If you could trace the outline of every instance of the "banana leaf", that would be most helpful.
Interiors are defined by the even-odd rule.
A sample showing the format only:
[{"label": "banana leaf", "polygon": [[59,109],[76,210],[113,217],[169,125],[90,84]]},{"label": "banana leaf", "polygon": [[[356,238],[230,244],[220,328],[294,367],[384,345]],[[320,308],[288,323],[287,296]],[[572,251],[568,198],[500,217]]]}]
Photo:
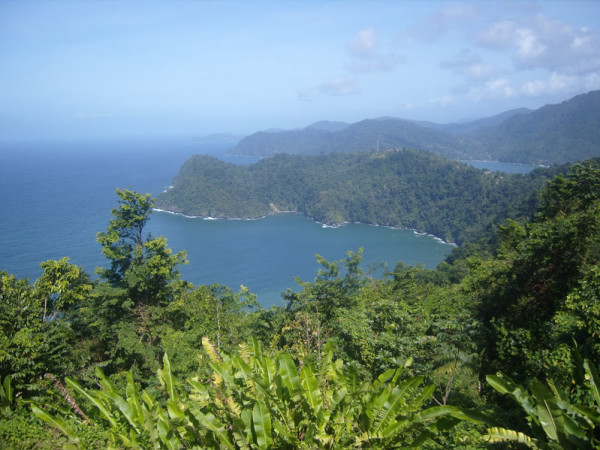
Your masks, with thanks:
[{"label": "banana leaf", "polygon": [[263,402],[257,401],[253,407],[252,420],[256,437],[256,442],[259,448],[269,448],[272,446],[273,442],[271,426],[271,418],[269,410]]},{"label": "banana leaf", "polygon": [[488,429],[486,434],[486,438],[489,442],[493,443],[504,442],[508,441],[517,442],[526,445],[531,448],[535,449],[539,448],[536,440],[528,436],[523,433],[512,430],[505,429],[505,428],[494,427]]}]

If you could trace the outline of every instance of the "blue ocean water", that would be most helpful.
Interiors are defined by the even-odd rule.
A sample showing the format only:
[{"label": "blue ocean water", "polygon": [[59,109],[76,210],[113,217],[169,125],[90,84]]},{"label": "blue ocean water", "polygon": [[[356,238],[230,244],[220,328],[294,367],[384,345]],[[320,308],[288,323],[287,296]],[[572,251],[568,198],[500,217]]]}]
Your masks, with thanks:
[{"label": "blue ocean water", "polygon": [[140,192],[158,193],[168,185],[186,158],[199,152],[223,155],[230,145],[215,143],[209,146],[196,144],[190,139],[132,139],[124,140],[0,142],[0,268],[21,277],[37,278],[41,272],[39,262],[69,256],[76,263],[92,273],[95,267],[106,263],[95,240],[96,233],[105,229],[110,218],[110,210],[117,206],[116,187],[132,188]]},{"label": "blue ocean water", "polygon": [[522,164],[494,161],[469,160],[467,161],[461,161],[476,168],[499,172],[525,174],[541,166]]},{"label": "blue ocean water", "polygon": [[416,234],[409,230],[402,230],[358,224],[348,224],[338,228],[327,228],[299,214],[277,214],[258,220],[211,220],[193,219],[161,212],[152,218],[150,228],[154,234],[160,233],[168,237],[169,246],[174,250],[186,249],[189,264],[182,266],[180,270],[184,279],[200,284],[217,283],[224,284],[236,289],[242,284],[258,295],[259,302],[264,306],[281,304],[281,292],[288,288],[297,289],[296,276],[305,281],[311,281],[320,267],[316,262],[315,254],[319,254],[331,261],[345,258],[348,250],[357,251],[360,247],[364,248],[364,271],[374,270],[377,275],[382,275],[385,269],[393,270],[396,263],[400,261],[410,265],[421,264],[433,269],[450,251],[452,247],[430,236]]},{"label": "blue ocean water", "polygon": [[[231,156],[225,153],[231,144],[219,142],[199,143],[189,139],[156,139],[105,140],[60,142],[56,141],[0,142],[0,268],[21,278],[36,279],[41,273],[39,262],[66,256],[92,274],[95,268],[107,263],[96,240],[96,233],[105,229],[110,219],[110,210],[118,205],[115,190],[118,186],[156,195],[169,185],[184,161],[193,154],[204,153],[235,163],[250,163],[256,159]],[[330,260],[344,259],[347,251],[364,247],[364,270],[383,264],[392,270],[398,261],[434,268],[450,251],[451,247],[430,236],[420,236],[410,231],[356,224],[349,224],[339,228],[324,228],[319,224],[297,214],[283,214],[252,221],[202,220],[156,212],[146,227],[154,236],[165,235],[173,251],[187,250],[189,264],[180,267],[183,278],[195,284],[222,283],[236,290],[243,284],[256,294],[264,307],[281,303],[281,292],[288,288],[297,289],[294,275],[306,280],[313,280],[319,267],[315,260],[315,252]]]}]

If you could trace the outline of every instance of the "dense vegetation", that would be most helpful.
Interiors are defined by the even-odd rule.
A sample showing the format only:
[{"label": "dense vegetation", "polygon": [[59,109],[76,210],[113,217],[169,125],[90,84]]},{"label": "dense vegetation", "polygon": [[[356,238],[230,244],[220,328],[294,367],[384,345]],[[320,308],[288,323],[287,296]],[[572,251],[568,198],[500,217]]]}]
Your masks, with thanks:
[{"label": "dense vegetation", "polygon": [[592,91],[556,105],[547,105],[535,111],[514,110],[489,118],[461,124],[438,124],[427,122],[418,122],[389,118],[366,120],[346,126],[310,126],[299,130],[255,133],[240,141],[231,152],[238,154],[268,157],[278,153],[303,154],[316,154],[334,152],[375,151],[382,148],[409,147],[433,152],[452,159],[484,159],[545,165],[560,164],[600,156],[600,91]]},{"label": "dense vegetation", "polygon": [[525,163],[548,164],[579,161],[588,158],[600,156],[600,91],[592,91],[556,105],[547,105],[528,114],[515,115],[497,126],[476,131],[469,136],[480,142],[489,158],[505,161]]},{"label": "dense vegetation", "polygon": [[474,120],[474,121],[454,123],[440,124],[427,121],[415,121],[416,124],[448,132],[453,134],[465,136],[483,129],[497,126],[501,124],[506,120],[514,116],[522,114],[529,114],[532,110],[525,108],[517,108],[489,117]]},{"label": "dense vegetation", "polygon": [[597,448],[600,444],[600,304],[600,162],[590,161],[571,168],[544,188],[535,215],[502,224],[490,252],[470,242],[434,270],[401,265],[379,280],[362,272],[361,251],[349,252],[346,259],[331,262],[316,256],[322,267],[312,281],[298,280],[298,289],[285,292],[286,307],[262,310],[247,289],[237,293],[218,285],[196,287],[180,279],[177,266],[185,261],[185,253],[172,254],[163,237],[151,237],[143,231],[153,207],[150,196],[118,189],[119,203],[106,230],[97,237],[110,264],[95,281],[66,258],[42,263],[43,275],[33,283],[0,272],[0,437],[3,448],[110,447],[204,448],[487,447],[499,441],[518,442],[533,448]]},{"label": "dense vegetation", "polygon": [[332,131],[320,126],[311,126],[298,130],[268,132],[259,132],[242,139],[231,152],[236,154],[268,157],[279,153],[312,155],[325,153],[338,152],[375,151],[382,148],[405,147],[416,148],[437,153],[449,158],[460,159],[466,159],[476,151],[476,145],[474,141],[439,130],[418,125],[409,121],[392,118],[365,120],[347,126],[340,130]]},{"label": "dense vegetation", "polygon": [[532,196],[557,169],[538,170],[526,176],[486,172],[431,154],[414,150],[403,149],[380,152],[343,154],[328,154],[316,156],[277,155],[248,166],[228,164],[205,155],[196,155],[186,161],[173,181],[174,188],[157,196],[157,207],[186,215],[237,218],[255,218],[279,211],[295,211],[327,224],[340,224],[344,222],[358,222],[413,229],[438,236],[449,242],[462,243],[479,235],[499,218],[532,215],[534,206]]}]

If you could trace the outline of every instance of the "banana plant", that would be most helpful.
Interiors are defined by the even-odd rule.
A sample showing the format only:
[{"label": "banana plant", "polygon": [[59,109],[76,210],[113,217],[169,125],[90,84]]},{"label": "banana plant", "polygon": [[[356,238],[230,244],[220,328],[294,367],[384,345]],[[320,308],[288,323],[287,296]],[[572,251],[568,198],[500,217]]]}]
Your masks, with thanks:
[{"label": "banana plant", "polygon": [[[210,421],[217,439],[223,446],[232,441],[240,448],[334,448],[358,446],[375,446],[381,448],[393,446],[419,446],[441,429],[452,426],[465,417],[457,408],[449,406],[424,407],[432,401],[434,386],[421,387],[422,377],[400,378],[406,367],[388,370],[373,382],[362,380],[356,368],[333,358],[333,347],[325,347],[319,368],[306,363],[297,367],[289,354],[282,353],[269,357],[265,355],[259,342],[254,339],[234,357],[219,353],[206,338],[203,342],[213,370],[212,390],[198,383],[193,383],[197,398],[203,398],[203,407],[214,405],[213,415],[209,417],[197,415],[199,421]],[[227,429],[231,429],[232,439],[228,438]]]},{"label": "banana plant", "polygon": [[[173,417],[170,402],[177,398],[175,391],[176,381],[171,372],[168,356],[164,356],[164,367],[158,374],[161,383],[169,394],[169,400],[165,408],[145,390],[140,392],[136,385],[131,371],[127,373],[127,381],[125,397],[121,394],[100,369],[95,370],[101,389],[95,390],[84,388],[75,380],[66,377],[65,382],[71,391],[65,394],[75,410],[80,410],[84,408],[73,404],[75,396],[88,405],[84,414],[85,420],[91,427],[107,429],[113,445],[119,448],[181,448],[182,439],[190,440],[188,430],[180,428],[180,421],[178,417]],[[63,432],[76,447],[80,441],[77,435],[78,424],[73,416],[68,420],[50,413],[38,405],[32,405],[32,412],[40,419]]]},{"label": "banana plant", "polygon": [[0,412],[2,412],[2,415],[7,415],[8,412],[12,410],[14,405],[15,397],[14,389],[12,383],[12,375],[11,374],[4,376],[4,378],[0,384]]},{"label": "banana plant", "polygon": [[[288,353],[279,353],[272,356],[264,354],[261,343],[253,338],[234,355],[219,352],[206,337],[202,342],[213,373],[208,380],[191,379],[185,388],[172,374],[168,357],[164,355],[164,366],[158,372],[163,394],[158,401],[145,390],[140,392],[130,371],[124,396],[99,369],[97,373],[101,389],[86,389],[70,378],[65,379],[67,386],[87,408],[78,416],[85,417],[90,426],[106,428],[115,447],[172,449],[192,447],[211,448],[272,448],[419,447],[439,431],[449,428],[465,417],[459,409],[451,406],[425,406],[433,403],[433,386],[422,387],[422,377],[401,378],[410,362],[403,367],[388,370],[374,381],[364,381],[356,367],[333,359],[333,347],[325,347],[319,367],[300,362],[296,364]],[[81,445],[73,418],[56,417],[37,405],[31,409],[35,415],[68,436],[73,446]]]},{"label": "banana plant", "polygon": [[592,401],[587,405],[577,405],[571,404],[568,396],[556,387],[552,381],[547,381],[547,386],[535,380],[530,383],[529,390],[517,384],[507,376],[501,373],[486,376],[487,382],[498,392],[509,395],[518,402],[527,415],[531,427],[532,435],[499,427],[493,427],[487,430],[487,439],[491,442],[506,442],[510,441],[522,443],[532,448],[552,448],[558,446],[567,449],[590,449],[597,448],[600,444],[600,378],[594,365],[585,359],[583,366],[585,373],[585,379]]}]

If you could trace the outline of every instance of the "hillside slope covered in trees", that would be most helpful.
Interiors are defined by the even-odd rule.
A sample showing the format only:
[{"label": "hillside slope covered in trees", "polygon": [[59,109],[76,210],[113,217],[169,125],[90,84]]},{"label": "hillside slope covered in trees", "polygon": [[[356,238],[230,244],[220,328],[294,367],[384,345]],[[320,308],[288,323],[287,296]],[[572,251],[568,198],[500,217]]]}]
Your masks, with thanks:
[{"label": "hillside slope covered in trees", "polygon": [[32,283],[0,271],[0,440],[5,448],[331,448],[493,448],[499,442],[536,448],[594,449],[600,445],[600,305],[600,162],[596,160],[573,166],[546,185],[532,217],[503,222],[491,251],[483,251],[471,242],[434,270],[399,265],[379,280],[362,271],[360,249],[335,262],[316,256],[321,268],[312,281],[297,279],[297,287],[284,293],[285,308],[261,309],[246,288],[237,293],[219,285],[195,286],[180,279],[178,265],[184,263],[185,253],[172,254],[163,236],[153,237],[144,230],[154,205],[149,196],[118,189],[119,204],[98,240],[110,264],[95,281],[66,258],[42,262],[43,275]]},{"label": "hillside slope covered in trees", "polygon": [[511,117],[496,127],[484,128],[469,135],[480,143],[490,159],[523,163],[550,164],[580,161],[588,158],[600,156],[600,91],[593,91],[573,98],[559,104],[547,105],[528,114],[522,114]]},{"label": "hillside slope covered in trees", "polygon": [[520,109],[506,112],[493,117],[460,124],[438,124],[389,118],[362,121],[347,126],[329,127],[308,127],[299,130],[255,133],[241,140],[231,152],[237,154],[268,157],[278,153],[303,154],[316,154],[334,152],[374,151],[387,148],[408,147],[433,152],[452,159],[484,159],[533,164],[560,164],[600,156],[600,91],[592,91],[556,105],[547,105],[534,111]]},{"label": "hillside slope covered in trees", "polygon": [[433,234],[451,242],[461,243],[468,237],[473,236],[492,223],[497,215],[511,217],[517,214],[527,214],[532,205],[526,205],[524,195],[541,188],[552,170],[538,170],[526,176],[485,172],[435,155],[413,150],[404,149],[391,151],[345,154],[336,153],[316,156],[278,155],[247,166],[228,164],[206,156],[198,155],[187,160],[173,182],[173,188],[157,197],[156,207],[193,216],[240,218],[255,218],[279,211],[300,212],[320,222],[336,225],[345,222],[358,222],[412,229]]},{"label": "hillside slope covered in trees", "polygon": [[242,139],[231,152],[235,154],[268,157],[279,153],[313,155],[335,152],[375,151],[381,149],[400,147],[418,148],[440,154],[448,158],[457,159],[468,159],[476,150],[476,144],[469,138],[458,137],[444,131],[418,125],[409,121],[393,118],[384,118],[365,120],[349,125],[340,130],[331,131],[322,127],[311,126],[298,130],[270,132],[259,132]]}]

